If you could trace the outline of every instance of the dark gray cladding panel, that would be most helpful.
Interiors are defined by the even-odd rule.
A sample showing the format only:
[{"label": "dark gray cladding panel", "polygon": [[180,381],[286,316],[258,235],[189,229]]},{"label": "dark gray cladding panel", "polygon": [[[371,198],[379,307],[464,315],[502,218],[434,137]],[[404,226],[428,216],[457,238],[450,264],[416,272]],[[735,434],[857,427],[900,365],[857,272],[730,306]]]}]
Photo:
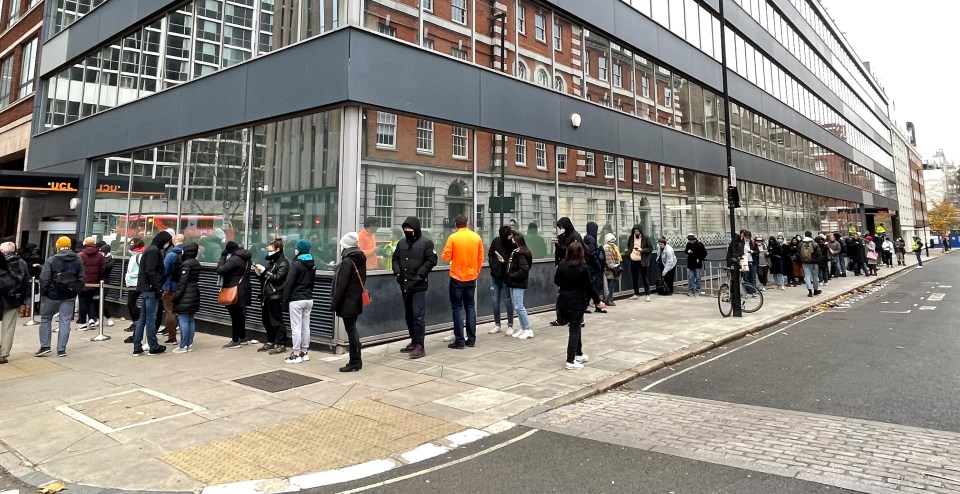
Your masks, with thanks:
[{"label": "dark gray cladding panel", "polygon": [[[137,112],[131,112],[124,106],[110,110],[123,115],[126,129],[124,144],[124,148],[115,147],[114,149],[126,149],[130,147],[141,147],[145,141],[164,138],[172,139],[182,135],[181,130],[181,122],[175,110],[180,107],[181,91],[169,90],[135,102]],[[102,116],[109,116],[109,111]]]},{"label": "dark gray cladding panel", "polygon": [[608,32],[613,32],[616,19],[616,13],[615,4],[621,3],[621,0],[553,0],[549,2],[554,4],[578,18],[582,19],[586,22],[595,26]]},{"label": "dark gray cladding panel", "polygon": [[236,126],[245,123],[245,99],[248,70],[248,65],[240,65],[191,82],[185,91],[181,91],[177,119],[180,124],[180,135],[191,135],[203,133],[213,129]]},{"label": "dark gray cladding panel", "polygon": [[645,160],[656,162],[663,162],[665,158],[663,143],[664,128],[647,121],[631,118],[619,118],[619,136],[620,148],[624,155],[632,157],[644,156]]},{"label": "dark gray cladding panel", "polygon": [[779,187],[783,187],[808,193],[831,197],[858,203],[862,202],[864,196],[863,191],[854,187],[830,180],[798,169],[785,166],[733,149],[733,162],[737,169],[737,178],[741,180]]},{"label": "dark gray cladding panel", "polygon": [[[526,136],[534,136],[543,140],[558,141],[562,136],[561,132],[562,124],[570,128],[570,113],[565,115],[560,95],[551,91],[546,91],[542,88],[514,80],[495,73],[484,71],[479,76],[480,126],[491,129],[504,130]],[[593,123],[601,127],[608,127],[613,122],[599,122],[594,119]],[[596,133],[590,133],[590,137],[596,137]]]},{"label": "dark gray cladding panel", "polygon": [[531,95],[522,88],[511,87],[510,92],[481,94],[481,73],[492,79],[505,79],[470,65],[452,62],[449,58],[422,50],[418,50],[365,31],[349,30],[349,52],[356,55],[343,60],[349,62],[349,99],[406,112],[415,112],[433,116],[439,119],[460,122],[477,122],[488,109],[497,110],[507,106],[512,111],[511,118],[535,122],[544,116],[538,112],[549,112],[549,108],[538,107],[526,99]]},{"label": "dark gray cladding panel", "polygon": [[[621,153],[621,146],[617,120],[630,117],[615,115],[605,108],[594,105],[578,99],[557,94],[556,96],[560,101],[560,113],[554,121],[559,128],[560,142],[565,143],[577,148],[594,150],[617,154]],[[572,114],[579,114],[581,118],[581,124],[579,128],[574,128],[571,122]]]},{"label": "dark gray cladding panel", "polygon": [[45,76],[54,69],[83,54],[102,43],[108,41],[127,29],[145,20],[149,17],[177,3],[177,0],[115,0],[105,2],[47,42],[58,49],[48,51],[46,43],[42,49],[43,55],[40,62],[39,75]]}]

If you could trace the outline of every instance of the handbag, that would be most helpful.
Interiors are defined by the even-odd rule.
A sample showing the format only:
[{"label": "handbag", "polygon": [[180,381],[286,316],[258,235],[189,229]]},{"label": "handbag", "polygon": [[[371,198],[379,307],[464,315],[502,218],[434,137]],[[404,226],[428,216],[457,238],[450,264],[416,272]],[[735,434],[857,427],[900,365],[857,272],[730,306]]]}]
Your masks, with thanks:
[{"label": "handbag", "polygon": [[222,287],[220,290],[217,301],[217,305],[228,306],[234,305],[238,303],[238,286],[233,286],[231,287]]},{"label": "handbag", "polygon": [[363,306],[367,306],[371,304],[372,300],[371,296],[368,290],[366,290],[365,286],[357,268],[356,264],[351,262],[361,286],[362,294],[362,302]]},{"label": "handbag", "polygon": [[877,253],[873,251],[868,251],[866,255],[867,259],[874,260],[876,260],[878,257]]}]

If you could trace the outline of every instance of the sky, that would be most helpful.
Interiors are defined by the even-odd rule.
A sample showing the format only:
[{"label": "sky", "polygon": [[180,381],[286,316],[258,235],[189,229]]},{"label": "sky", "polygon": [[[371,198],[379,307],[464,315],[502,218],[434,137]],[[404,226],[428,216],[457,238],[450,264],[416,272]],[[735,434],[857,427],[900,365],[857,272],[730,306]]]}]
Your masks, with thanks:
[{"label": "sky", "polygon": [[960,98],[951,95],[960,75],[960,59],[957,55],[960,14],[960,0],[916,0],[909,2],[902,0],[820,0],[861,60],[870,62],[872,71],[884,88],[889,99],[892,119],[903,130],[907,121],[913,122],[916,128],[917,146],[924,159],[929,159],[937,149],[944,149],[947,159],[954,162],[960,162],[960,130],[951,116],[960,115]]}]

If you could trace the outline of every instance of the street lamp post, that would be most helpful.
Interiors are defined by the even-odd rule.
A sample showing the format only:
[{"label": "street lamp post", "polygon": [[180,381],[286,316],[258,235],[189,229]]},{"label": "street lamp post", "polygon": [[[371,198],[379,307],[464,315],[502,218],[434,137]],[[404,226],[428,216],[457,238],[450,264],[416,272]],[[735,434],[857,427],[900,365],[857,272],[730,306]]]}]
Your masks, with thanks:
[{"label": "street lamp post", "polygon": [[[724,106],[725,147],[726,161],[728,172],[728,200],[731,241],[729,250],[731,254],[736,252],[736,242],[740,241],[735,222],[735,211],[739,204],[739,195],[736,179],[736,172],[732,162],[732,150],[730,126],[731,108],[728,87],[726,36],[724,6],[727,0],[720,0],[719,5],[721,53],[722,86]],[[742,317],[742,311],[740,285],[740,278],[741,274],[738,266],[732,266],[731,272],[730,293],[733,317]],[[726,259],[729,264],[731,259]]]},{"label": "street lamp post", "polygon": [[[503,134],[499,134],[500,175],[500,179],[497,185],[497,192],[498,200],[494,202],[498,207],[500,215],[500,226],[505,224],[504,212],[505,180],[505,139]],[[506,28],[506,12],[496,12],[488,15],[488,20],[495,22],[498,20],[501,22],[500,43],[500,58],[502,71],[506,72],[505,34]]]}]

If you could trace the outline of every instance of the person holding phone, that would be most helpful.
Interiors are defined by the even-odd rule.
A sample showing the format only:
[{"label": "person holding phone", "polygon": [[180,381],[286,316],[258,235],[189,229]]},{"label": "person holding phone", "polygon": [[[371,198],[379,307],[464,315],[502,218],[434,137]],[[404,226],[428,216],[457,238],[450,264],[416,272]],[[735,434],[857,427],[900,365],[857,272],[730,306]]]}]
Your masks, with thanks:
[{"label": "person holding phone", "polygon": [[267,340],[257,352],[267,352],[271,355],[286,354],[286,331],[282,317],[283,305],[283,290],[291,265],[283,253],[283,239],[277,238],[265,246],[267,265],[255,264],[253,268],[256,275],[261,283],[261,290],[259,298],[262,306],[261,313],[263,325],[267,333]]},{"label": "person holding phone", "polygon": [[585,312],[591,300],[601,309],[606,307],[596,290],[592,281],[586,264],[583,246],[581,242],[572,242],[565,252],[566,257],[558,266],[553,281],[560,291],[557,304],[558,313],[567,321],[569,329],[565,367],[569,370],[582,369],[588,360],[588,356],[582,352],[582,323]]}]

